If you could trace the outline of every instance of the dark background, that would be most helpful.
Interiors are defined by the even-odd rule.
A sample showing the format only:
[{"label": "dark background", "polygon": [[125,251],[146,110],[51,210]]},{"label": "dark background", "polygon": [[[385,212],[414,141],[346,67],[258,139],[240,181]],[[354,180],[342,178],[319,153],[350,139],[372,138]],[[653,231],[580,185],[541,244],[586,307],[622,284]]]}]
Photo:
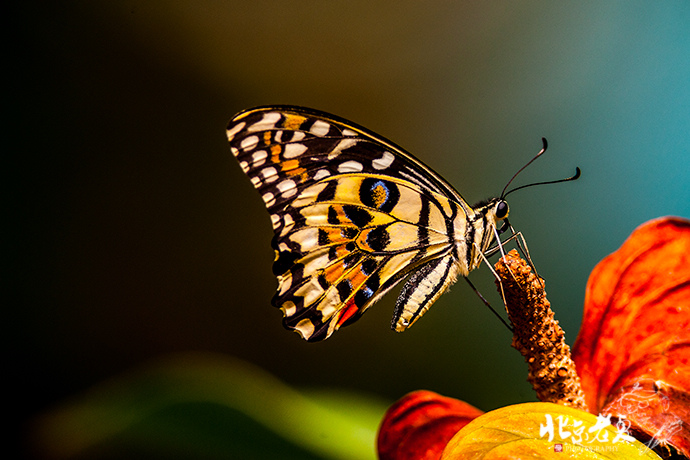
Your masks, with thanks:
[{"label": "dark background", "polygon": [[[520,355],[509,346],[511,336],[462,282],[441,298],[419,323],[402,335],[388,329],[395,295],[389,295],[355,324],[323,343],[308,344],[281,327],[281,313],[269,305],[277,281],[271,276],[270,221],[260,199],[228,150],[223,128],[235,112],[262,104],[297,104],[325,110],[360,123],[403,146],[438,171],[471,202],[499,194],[509,177],[539,150],[542,136],[549,138],[550,151],[521,175],[518,184],[569,176],[578,165],[584,173],[578,182],[525,190],[510,196],[512,224],[525,235],[535,264],[546,281],[551,302],[571,344],[578,332],[587,276],[596,263],[619,246],[637,225],[664,214],[690,217],[690,5],[686,1],[581,3],[528,2],[225,2],[208,0],[200,2],[18,2],[5,14],[10,84],[5,88],[6,254],[8,291],[5,324],[10,366],[5,378],[17,386],[18,427],[53,404],[146,361],[177,351],[212,351],[252,362],[292,385],[348,388],[391,400],[421,387],[465,400],[485,410],[534,399]],[[490,272],[484,266],[470,276],[479,288],[500,308]]]}]

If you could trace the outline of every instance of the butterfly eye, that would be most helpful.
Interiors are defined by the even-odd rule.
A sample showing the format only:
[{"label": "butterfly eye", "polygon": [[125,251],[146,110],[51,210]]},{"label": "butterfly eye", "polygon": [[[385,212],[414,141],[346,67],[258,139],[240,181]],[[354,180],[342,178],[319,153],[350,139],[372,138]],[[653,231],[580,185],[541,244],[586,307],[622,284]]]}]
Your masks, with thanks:
[{"label": "butterfly eye", "polygon": [[495,210],[495,214],[498,219],[503,219],[508,216],[509,207],[508,209],[508,204],[504,201],[500,200],[497,204]]}]

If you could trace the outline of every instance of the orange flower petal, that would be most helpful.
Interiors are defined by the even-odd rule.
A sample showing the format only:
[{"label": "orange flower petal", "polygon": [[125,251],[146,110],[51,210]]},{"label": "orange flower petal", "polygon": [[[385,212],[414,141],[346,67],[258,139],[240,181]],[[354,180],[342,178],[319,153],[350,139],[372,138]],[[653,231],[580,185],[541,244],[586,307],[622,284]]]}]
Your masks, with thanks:
[{"label": "orange flower petal", "polygon": [[690,418],[690,401],[686,391],[660,380],[653,381],[642,377],[627,380],[620,390],[611,396],[606,406],[602,409],[602,413],[624,418],[630,422],[630,430],[638,438],[654,449],[658,444],[660,452],[671,453],[668,444],[686,456],[690,456],[690,432],[687,423]]},{"label": "orange flower petal", "polygon": [[661,218],[647,223],[636,229],[619,250],[607,257],[595,267],[588,282],[582,327],[573,348],[573,354],[590,409],[595,412],[612,413],[629,419],[635,428],[675,446],[687,455],[690,450],[690,432],[688,428],[690,409],[690,221],[678,218]]},{"label": "orange flower petal", "polygon": [[378,436],[378,452],[380,460],[438,460],[448,441],[463,427],[484,412],[467,403],[451,398],[445,397],[433,392],[420,390],[408,394],[392,405],[385,414]]}]

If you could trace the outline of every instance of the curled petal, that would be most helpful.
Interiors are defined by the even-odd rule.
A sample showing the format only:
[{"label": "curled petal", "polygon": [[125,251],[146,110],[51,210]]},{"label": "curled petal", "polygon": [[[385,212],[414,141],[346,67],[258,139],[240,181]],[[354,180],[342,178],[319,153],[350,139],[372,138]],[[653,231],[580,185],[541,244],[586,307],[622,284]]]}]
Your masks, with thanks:
[{"label": "curled petal", "polygon": [[635,429],[647,437],[670,444],[686,455],[690,454],[690,312],[690,221],[678,218],[661,218],[647,223],[636,229],[622,247],[599,263],[592,272],[587,286],[583,323],[572,353],[592,412],[608,413],[629,420]]},{"label": "curled petal", "polygon": [[462,401],[442,396],[433,392],[421,390],[410,393],[399,400],[391,406],[385,415],[378,436],[378,452],[380,460],[435,460],[439,458],[448,441],[464,426],[484,412]]}]

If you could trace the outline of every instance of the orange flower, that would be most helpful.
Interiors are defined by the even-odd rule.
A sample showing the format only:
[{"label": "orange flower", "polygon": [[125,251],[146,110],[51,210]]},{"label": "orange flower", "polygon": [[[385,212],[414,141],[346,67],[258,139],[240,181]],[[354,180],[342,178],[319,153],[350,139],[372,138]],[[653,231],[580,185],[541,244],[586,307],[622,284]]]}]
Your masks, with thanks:
[{"label": "orange flower", "polygon": [[429,460],[438,459],[449,440],[462,428],[484,412],[463,401],[442,396],[430,391],[420,390],[408,394],[395,403],[388,409],[379,431],[378,444],[378,451],[380,460]]},{"label": "orange flower", "polygon": [[[378,448],[380,460],[488,458],[519,458],[543,448],[543,434],[547,424],[542,417],[551,410],[555,416],[570,417],[582,424],[594,420],[594,415],[603,414],[624,428],[624,434],[630,434],[665,456],[674,452],[690,457],[690,297],[690,220],[669,217],[651,221],[636,229],[619,250],[607,257],[595,267],[588,282],[582,326],[573,349],[573,356],[591,414],[548,403],[534,403],[512,406],[485,414],[466,403],[425,391],[410,393],[394,404],[385,415],[379,431]],[[529,422],[535,423],[531,432],[521,432],[519,424]],[[552,452],[560,446],[549,440]],[[613,458],[627,458],[625,453]]]}]

